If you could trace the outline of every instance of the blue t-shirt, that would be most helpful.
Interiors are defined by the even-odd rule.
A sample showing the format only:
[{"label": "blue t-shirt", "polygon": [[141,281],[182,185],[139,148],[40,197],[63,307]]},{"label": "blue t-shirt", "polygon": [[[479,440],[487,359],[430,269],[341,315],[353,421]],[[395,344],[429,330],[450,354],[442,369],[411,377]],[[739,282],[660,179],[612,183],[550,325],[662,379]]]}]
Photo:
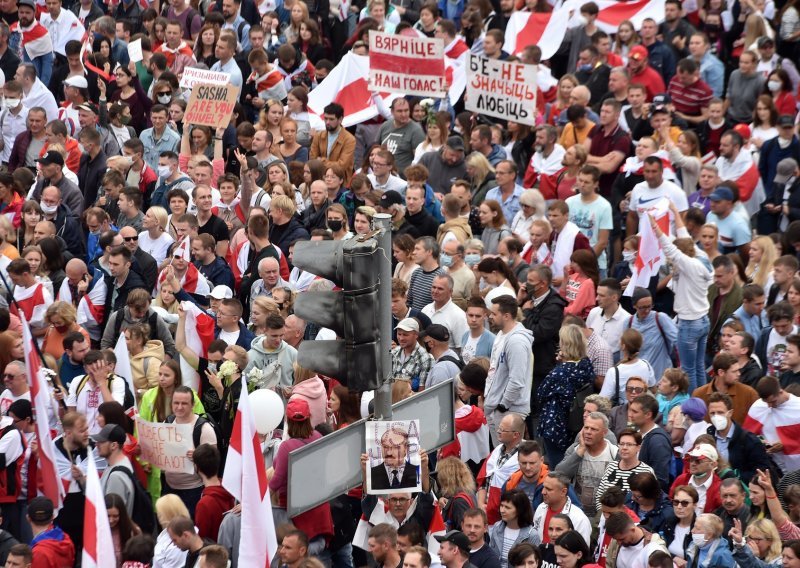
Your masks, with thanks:
[{"label": "blue t-shirt", "polygon": [[707,223],[714,223],[717,227],[719,231],[719,247],[721,252],[725,254],[736,252],[739,247],[751,241],[752,237],[748,222],[739,214],[735,211],[731,211],[729,215],[722,220],[713,212],[709,213],[707,217]]}]

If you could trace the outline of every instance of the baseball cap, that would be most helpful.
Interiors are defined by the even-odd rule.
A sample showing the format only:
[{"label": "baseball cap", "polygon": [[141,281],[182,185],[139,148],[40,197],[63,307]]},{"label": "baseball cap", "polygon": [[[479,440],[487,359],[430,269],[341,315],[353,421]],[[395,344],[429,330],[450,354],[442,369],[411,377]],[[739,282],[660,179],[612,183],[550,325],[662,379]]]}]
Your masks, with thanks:
[{"label": "baseball cap", "polygon": [[465,552],[469,552],[471,546],[468,537],[463,532],[455,530],[451,530],[442,535],[434,535],[434,538],[440,543],[448,542],[456,546],[461,550]]},{"label": "baseball cap", "polygon": [[99,111],[97,107],[94,103],[89,102],[85,102],[77,106],[77,110],[82,110],[96,114],[99,114]]},{"label": "baseball cap", "polygon": [[[776,169],[776,174],[773,181],[783,184],[787,183],[789,179],[793,176],[798,167],[797,161],[792,158],[784,158],[778,162]],[[12,411],[10,407],[8,411]]]},{"label": "baseball cap", "polygon": [[48,151],[45,155],[35,161],[40,164],[45,165],[49,165],[56,164],[64,167],[64,158],[58,152],[52,151]]},{"label": "baseball cap", "polygon": [[36,496],[28,502],[28,506],[27,513],[31,520],[37,523],[44,524],[52,521],[54,510],[53,504],[51,500],[42,496]]},{"label": "baseball cap", "polygon": [[795,124],[794,119],[791,115],[783,114],[778,117],[777,122],[777,127],[794,127]]},{"label": "baseball cap", "polygon": [[395,329],[398,329],[409,332],[419,332],[419,324],[417,320],[413,318],[405,318],[399,322]]},{"label": "baseball cap", "polygon": [[431,324],[425,329],[424,333],[424,337],[429,337],[435,340],[439,341],[446,342],[450,340],[450,334],[448,329],[444,325],[438,324]]},{"label": "baseball cap", "polygon": [[452,150],[464,152],[465,150],[464,142],[462,137],[454,135],[455,136],[449,136],[447,140],[447,146]]},{"label": "baseball cap", "polygon": [[734,196],[732,190],[727,187],[721,186],[716,188],[709,196],[710,201],[720,201],[725,200],[734,201]]},{"label": "baseball cap", "polygon": [[212,289],[210,293],[210,297],[218,300],[227,299],[233,298],[233,293],[231,289],[226,285],[217,285]]},{"label": "baseball cap", "polygon": [[286,414],[289,421],[300,422],[309,418],[311,414],[309,406],[307,401],[301,398],[291,398],[287,405]]},{"label": "baseball cap", "polygon": [[706,458],[713,462],[718,462],[718,454],[715,448],[710,444],[701,443],[687,453],[689,457],[702,458]]},{"label": "baseball cap", "polygon": [[652,103],[654,105],[664,105],[668,104],[672,102],[670,95],[665,93],[660,93],[662,94],[654,95]]},{"label": "baseball cap", "polygon": [[762,48],[767,46],[770,45],[774,46],[775,44],[774,40],[771,38],[767,36],[761,36],[757,41],[757,48]]},{"label": "baseball cap", "polygon": [[17,5],[18,3],[18,7],[21,6],[27,6],[31,8],[36,9],[36,4],[34,0],[18,0]]},{"label": "baseball cap", "polygon": [[121,426],[114,424],[108,424],[103,427],[99,433],[92,436],[95,442],[115,442],[122,445],[126,442],[127,437]]},{"label": "baseball cap", "polygon": [[87,89],[88,87],[88,83],[85,77],[81,76],[72,76],[63,81],[65,85],[78,88]]},{"label": "baseball cap", "polygon": [[402,195],[398,192],[394,190],[388,190],[383,193],[380,198],[378,205],[385,209],[390,207],[394,205],[402,205],[404,202]]},{"label": "baseball cap", "polygon": [[707,410],[705,402],[701,399],[696,397],[692,397],[684,401],[681,405],[681,412],[691,418],[692,420],[697,421],[701,420],[705,417]]},{"label": "baseball cap", "polygon": [[748,125],[743,123],[741,123],[734,126],[733,130],[742,136],[745,140],[749,140],[751,136],[751,131]]},{"label": "baseball cap", "polygon": [[641,45],[636,45],[630,49],[629,58],[636,61],[640,61],[647,58],[649,55],[647,48]]}]

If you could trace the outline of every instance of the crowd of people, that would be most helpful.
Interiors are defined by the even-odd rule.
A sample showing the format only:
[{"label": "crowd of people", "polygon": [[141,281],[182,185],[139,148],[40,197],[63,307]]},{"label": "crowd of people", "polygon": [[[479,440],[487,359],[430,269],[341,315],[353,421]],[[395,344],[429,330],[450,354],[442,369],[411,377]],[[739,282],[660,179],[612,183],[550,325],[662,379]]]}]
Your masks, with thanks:
[{"label": "crowd of people", "polygon": [[[278,540],[273,565],[289,568],[535,568],[800,567],[800,141],[798,134],[800,0],[662,0],[664,20],[621,21],[611,31],[599,5],[590,1],[574,8],[569,31],[550,60],[538,45],[520,45],[515,15],[569,9],[543,0],[334,0],[68,1],[4,0],[0,2],[0,135],[0,364],[6,389],[0,392],[0,562],[8,568],[73,568],[82,563],[88,463],[99,470],[116,556],[97,565],[130,568],[254,568],[238,561],[242,508],[222,485],[241,390],[273,389],[286,409],[278,430],[259,434]],[[420,492],[398,471],[385,471],[391,494],[371,495],[359,486],[297,516],[288,515],[289,453],[371,416],[373,398],[296,362],[303,343],[336,338],[336,333],[293,313],[299,295],[335,289],[333,283],[293,265],[297,242],[369,238],[376,213],[391,216],[393,277],[391,285],[393,403],[453,379],[456,440],[419,453]],[[463,100],[373,96],[374,117],[357,122],[347,91],[333,92],[325,79],[348,52],[368,57],[371,31],[439,38],[457,67],[468,54],[538,65],[535,126],[465,112]],[[188,69],[220,71],[240,92],[228,125],[215,129],[183,121],[191,91],[181,82]],[[143,421],[191,425],[191,473],[162,470],[143,459],[133,409]],[[44,496],[37,422],[46,421],[54,441],[56,466],[67,495],[61,505]],[[27,325],[46,368],[49,406],[33,403],[22,328]],[[119,339],[127,346],[132,384],[116,373]],[[308,95],[319,88],[330,102],[313,112]]]}]

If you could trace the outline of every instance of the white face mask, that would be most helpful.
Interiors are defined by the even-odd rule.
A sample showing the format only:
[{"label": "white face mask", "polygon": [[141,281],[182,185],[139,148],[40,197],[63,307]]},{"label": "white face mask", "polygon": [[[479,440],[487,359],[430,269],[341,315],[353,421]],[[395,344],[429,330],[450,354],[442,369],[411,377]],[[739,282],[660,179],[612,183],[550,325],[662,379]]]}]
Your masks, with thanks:
[{"label": "white face mask", "polygon": [[166,178],[170,176],[172,172],[171,171],[170,166],[166,165],[159,165],[158,168],[158,173],[159,177]]},{"label": "white face mask", "polygon": [[704,534],[692,533],[692,540],[695,545],[701,548],[705,546],[707,542],[707,540]]},{"label": "white face mask", "polygon": [[164,105],[169,104],[172,99],[172,95],[159,95],[157,98],[158,102]]},{"label": "white face mask", "polygon": [[725,430],[728,425],[728,418],[724,415],[715,415],[710,417],[711,422],[715,429],[719,431]]},{"label": "white face mask", "polygon": [[8,109],[13,109],[17,107],[20,103],[22,99],[18,99],[6,98],[4,101],[4,107]]},{"label": "white face mask", "polygon": [[776,92],[780,90],[783,84],[779,81],[770,81],[767,83],[768,89],[772,92]]},{"label": "white face mask", "polygon": [[623,260],[626,262],[630,263],[634,261],[637,255],[636,251],[623,251]]},{"label": "white face mask", "polygon": [[40,206],[44,214],[49,215],[51,215],[57,212],[58,206],[52,206],[41,201]]}]

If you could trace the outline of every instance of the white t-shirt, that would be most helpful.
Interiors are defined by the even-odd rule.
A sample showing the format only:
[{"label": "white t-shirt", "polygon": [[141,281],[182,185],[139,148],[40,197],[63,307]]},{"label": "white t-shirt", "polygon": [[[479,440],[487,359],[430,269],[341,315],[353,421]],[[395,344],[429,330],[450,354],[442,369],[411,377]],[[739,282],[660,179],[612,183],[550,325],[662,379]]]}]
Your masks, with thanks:
[{"label": "white t-shirt", "polygon": [[[773,329],[768,336],[768,341],[766,351],[766,361],[761,363],[766,365],[767,375],[778,376],[780,373],[781,366],[786,350],[786,339],[788,336],[781,336],[778,332]],[[798,326],[794,326],[792,334],[798,333]]]},{"label": "white t-shirt", "polygon": [[[95,388],[93,383],[90,379],[86,381],[84,387],[78,393],[78,387],[82,381],[84,375],[79,375],[72,380],[69,387],[69,391],[66,403],[68,407],[74,407],[79,412],[83,413],[86,417],[88,422],[90,435],[97,434],[101,429],[97,421],[99,405],[104,402],[100,390]],[[115,376],[111,383],[111,392],[113,400],[121,404],[124,404],[125,388],[125,379],[119,376]]]},{"label": "white t-shirt", "polygon": [[221,329],[218,339],[225,341],[229,345],[235,345],[241,332],[237,329],[236,331],[232,332],[227,332]]},{"label": "white t-shirt", "polygon": [[616,369],[619,371],[619,396],[618,400],[620,404],[626,400],[625,395],[625,389],[628,379],[635,376],[645,379],[648,387],[655,386],[656,382],[654,372],[649,362],[643,359],[639,359],[631,363],[619,363],[616,368],[611,367],[607,372],[601,390],[600,395],[614,401],[614,391],[616,384]]},{"label": "white t-shirt", "polygon": [[175,240],[166,232],[162,233],[157,239],[152,239],[147,231],[142,231],[139,235],[138,244],[140,249],[149,254],[155,259],[156,263],[160,265],[166,257],[169,248]]},{"label": "white t-shirt", "polygon": [[[688,210],[688,201],[686,193],[677,185],[670,181],[664,180],[660,186],[656,188],[650,188],[646,182],[642,182],[636,185],[631,192],[630,209],[636,212],[641,223],[646,213],[655,207],[658,203],[659,199],[664,198],[670,201],[676,205],[678,211],[682,212]],[[674,220],[671,220],[671,228],[672,234],[675,234]]]},{"label": "white t-shirt", "polygon": [[[569,207],[569,220],[573,222],[588,239],[593,248],[599,240],[599,230],[613,230],[612,207],[606,199],[600,196],[591,203],[584,202],[581,195],[570,196],[566,201]],[[601,270],[607,268],[607,254],[605,249],[598,258],[598,265]]]},{"label": "white t-shirt", "polygon": [[469,363],[476,356],[477,344],[480,337],[474,339],[470,334],[466,342],[462,346],[461,355],[460,353],[462,359],[465,363]]},{"label": "white t-shirt", "polygon": [[14,402],[22,399],[30,401],[31,397],[30,392],[26,392],[19,396],[14,396],[9,389],[5,389],[0,395],[0,414],[6,417],[8,409],[11,405]]}]

